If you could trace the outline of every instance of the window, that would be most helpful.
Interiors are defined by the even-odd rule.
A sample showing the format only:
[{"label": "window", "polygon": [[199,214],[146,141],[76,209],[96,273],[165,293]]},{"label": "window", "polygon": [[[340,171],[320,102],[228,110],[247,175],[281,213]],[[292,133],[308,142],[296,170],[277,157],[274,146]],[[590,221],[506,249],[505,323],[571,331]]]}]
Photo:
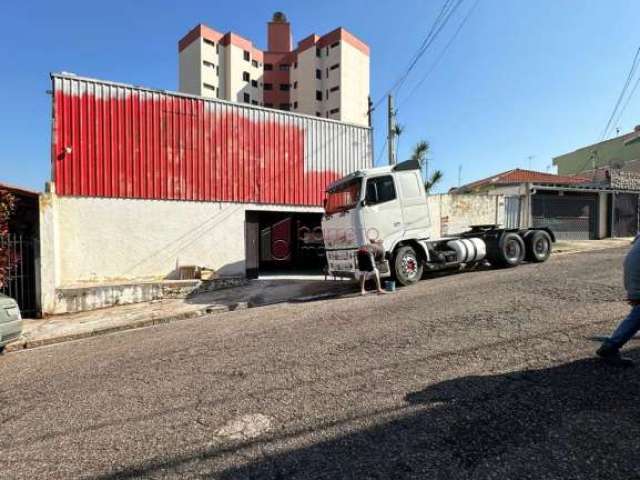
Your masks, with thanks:
[{"label": "window", "polygon": [[251,99],[250,100],[250,95],[248,93],[244,93],[243,95],[243,99],[245,103],[250,103]]},{"label": "window", "polygon": [[320,69],[316,69],[316,79],[320,79],[322,78],[321,71]]},{"label": "window", "polygon": [[258,66],[258,62],[256,60],[252,60],[251,62],[252,66],[257,68]]},{"label": "window", "polygon": [[328,88],[325,92],[325,99],[328,100],[329,98],[329,92]]},{"label": "window", "polygon": [[339,68],[340,64],[338,63],[333,65],[330,68],[330,70],[334,70],[338,68]]},{"label": "window", "polygon": [[316,112],[316,116],[319,117],[323,116],[322,115],[321,112]]},{"label": "window", "polygon": [[298,103],[296,100],[293,105],[293,108],[296,109],[298,108]]},{"label": "window", "polygon": [[219,66],[216,66],[216,76],[219,76]]},{"label": "window", "polygon": [[316,57],[321,57],[321,50],[320,48],[316,48]]},{"label": "window", "polygon": [[269,71],[273,70],[273,65],[268,63],[265,63],[264,66],[264,70]]},{"label": "window", "polygon": [[208,90],[215,94],[216,92],[216,88],[215,86],[208,83],[203,83],[203,87],[207,90]]},{"label": "window", "polygon": [[331,110],[330,111],[331,114],[336,114],[340,112],[340,109],[339,108],[336,108]]},{"label": "window", "polygon": [[288,103],[281,103],[279,106],[280,109],[282,110],[289,111],[290,109],[290,104]]},{"label": "window", "polygon": [[251,101],[252,105],[258,105],[258,102],[255,100],[253,100]]},{"label": "window", "polygon": [[205,60],[203,60],[203,65],[210,68],[215,68],[215,65],[212,63]]},{"label": "window", "polygon": [[330,55],[329,54],[329,48],[327,45],[326,50],[326,56]]},{"label": "window", "polygon": [[290,84],[280,84],[279,89],[282,91],[289,91],[290,89]]},{"label": "window", "polygon": [[250,55],[249,51],[243,51],[243,57],[245,61],[250,61]]},{"label": "window", "polygon": [[203,39],[203,41],[204,43],[213,47],[217,47],[216,46],[215,42],[208,39]]},{"label": "window", "polygon": [[215,48],[216,48],[216,53],[219,53],[219,44],[217,44]]},{"label": "window", "polygon": [[264,106],[268,108],[273,108],[273,104],[271,103],[264,103]]},{"label": "window", "polygon": [[290,65],[288,64],[280,64],[279,66],[279,70],[282,71],[289,71],[290,67]]},{"label": "window", "polygon": [[327,193],[325,205],[325,212],[328,215],[349,210],[355,207],[359,201],[361,189],[362,179],[360,178],[355,178],[341,183],[330,190]]},{"label": "window", "polygon": [[333,92],[338,91],[340,87],[339,86],[335,86],[331,88],[330,91]]},{"label": "window", "polygon": [[330,69],[326,68],[326,78],[329,78],[329,70]]},{"label": "window", "polygon": [[273,85],[270,83],[264,83],[263,88],[265,89],[263,90],[267,90],[269,91],[273,89]]},{"label": "window", "polygon": [[250,76],[249,72],[243,72],[242,77],[243,81],[250,81]]},{"label": "window", "polygon": [[293,88],[296,89],[298,88],[298,82],[296,81],[294,81]]},{"label": "window", "polygon": [[258,84],[257,80],[251,80],[251,83],[252,87],[257,88],[258,86]]},{"label": "window", "polygon": [[297,69],[298,67],[298,62],[296,62],[298,61],[294,62],[294,69]]},{"label": "window", "polygon": [[392,175],[377,177],[367,180],[366,193],[365,199],[367,204],[370,205],[386,202],[396,199],[396,193]]},{"label": "window", "polygon": [[335,48],[339,46],[339,42],[334,42],[335,43],[331,44],[331,47],[332,49]]},{"label": "window", "polygon": [[316,100],[318,101],[322,101],[322,92],[319,90],[317,90],[316,93]]}]

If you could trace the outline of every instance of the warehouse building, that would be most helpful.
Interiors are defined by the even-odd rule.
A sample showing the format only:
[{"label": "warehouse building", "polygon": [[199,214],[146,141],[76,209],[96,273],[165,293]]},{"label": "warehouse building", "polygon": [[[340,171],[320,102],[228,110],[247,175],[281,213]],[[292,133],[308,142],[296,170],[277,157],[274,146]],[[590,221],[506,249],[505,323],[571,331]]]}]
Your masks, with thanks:
[{"label": "warehouse building", "polygon": [[325,186],[353,170],[372,167],[371,131],[367,127],[259,107],[79,77],[71,74],[53,74],[52,180],[40,201],[42,284],[42,308],[45,313],[69,312],[67,295],[84,295],[91,289],[92,303],[103,292],[94,290],[102,286],[146,284],[179,278],[186,267],[207,268],[221,277],[254,277],[263,271],[320,267],[323,258],[322,237],[318,236]]}]

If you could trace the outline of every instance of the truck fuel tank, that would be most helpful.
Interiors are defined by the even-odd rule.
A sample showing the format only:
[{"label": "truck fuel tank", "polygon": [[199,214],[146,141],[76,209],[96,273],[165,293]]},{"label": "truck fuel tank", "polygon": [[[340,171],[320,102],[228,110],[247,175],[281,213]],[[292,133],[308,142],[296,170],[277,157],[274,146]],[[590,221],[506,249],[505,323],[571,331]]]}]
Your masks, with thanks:
[{"label": "truck fuel tank", "polygon": [[447,242],[447,246],[456,252],[457,258],[459,263],[464,263],[477,262],[484,259],[486,256],[486,244],[481,238],[465,238],[463,239],[451,240]]}]

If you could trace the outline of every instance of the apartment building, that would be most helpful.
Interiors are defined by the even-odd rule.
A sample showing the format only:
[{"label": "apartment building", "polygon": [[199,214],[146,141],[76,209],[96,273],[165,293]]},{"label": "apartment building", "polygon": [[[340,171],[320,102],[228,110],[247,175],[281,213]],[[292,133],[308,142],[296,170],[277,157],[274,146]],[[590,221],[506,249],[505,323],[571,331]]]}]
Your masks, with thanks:
[{"label": "apartment building", "polygon": [[221,33],[200,23],[179,41],[179,90],[185,93],[291,111],[362,125],[368,125],[370,59],[368,45],[341,27],[321,36],[312,34],[300,41],[294,49],[291,26],[283,12],[276,12],[267,27],[267,50],[259,50],[251,41],[231,32]]}]

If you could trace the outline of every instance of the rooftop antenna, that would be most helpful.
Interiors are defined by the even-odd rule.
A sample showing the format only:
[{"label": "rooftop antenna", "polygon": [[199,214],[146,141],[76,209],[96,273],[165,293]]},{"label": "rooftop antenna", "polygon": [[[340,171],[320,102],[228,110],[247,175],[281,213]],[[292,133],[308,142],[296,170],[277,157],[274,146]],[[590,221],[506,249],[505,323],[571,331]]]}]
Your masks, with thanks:
[{"label": "rooftop antenna", "polygon": [[532,161],[535,157],[534,155],[530,155],[527,157],[528,161],[528,169],[531,170],[532,168]]}]

